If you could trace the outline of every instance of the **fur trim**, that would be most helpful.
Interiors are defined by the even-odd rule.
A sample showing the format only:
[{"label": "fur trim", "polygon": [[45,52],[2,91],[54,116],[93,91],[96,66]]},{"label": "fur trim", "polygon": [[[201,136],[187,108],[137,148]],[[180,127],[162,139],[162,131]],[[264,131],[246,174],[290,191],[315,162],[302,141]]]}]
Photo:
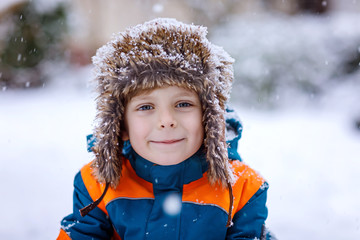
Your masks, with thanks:
[{"label": "fur trim", "polygon": [[121,176],[122,162],[122,151],[123,143],[121,139],[121,133],[124,128],[123,121],[126,101],[137,91],[170,85],[174,85],[191,89],[198,93],[203,109],[203,120],[205,131],[205,139],[204,144],[209,167],[208,172],[209,180],[212,184],[220,183],[227,187],[227,182],[232,181],[232,174],[229,168],[225,135],[225,104],[228,99],[233,79],[233,59],[221,48],[210,43],[206,37],[207,31],[205,27],[185,24],[172,19],[157,19],[131,28],[114,36],[113,40],[99,49],[93,59],[98,89],[95,135],[97,140],[93,149],[97,157],[93,163],[94,174],[99,182],[110,183],[112,187],[116,187]]}]

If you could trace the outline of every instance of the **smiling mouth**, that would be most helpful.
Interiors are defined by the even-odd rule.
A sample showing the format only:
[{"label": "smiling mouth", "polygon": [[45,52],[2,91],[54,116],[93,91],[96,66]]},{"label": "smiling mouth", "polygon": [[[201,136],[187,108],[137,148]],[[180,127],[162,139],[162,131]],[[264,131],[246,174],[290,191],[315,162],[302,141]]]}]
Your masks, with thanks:
[{"label": "smiling mouth", "polygon": [[159,144],[170,144],[168,145],[180,142],[184,140],[184,138],[180,139],[167,140],[159,141],[151,141],[151,142]]}]

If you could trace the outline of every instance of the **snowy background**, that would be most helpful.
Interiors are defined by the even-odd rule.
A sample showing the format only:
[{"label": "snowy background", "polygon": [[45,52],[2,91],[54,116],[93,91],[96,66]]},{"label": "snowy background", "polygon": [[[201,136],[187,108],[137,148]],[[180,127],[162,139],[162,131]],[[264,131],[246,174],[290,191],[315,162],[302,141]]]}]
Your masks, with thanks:
[{"label": "snowy background", "polygon": [[[232,96],[232,104],[243,122],[244,128],[243,136],[239,146],[239,151],[245,162],[254,168],[267,179],[270,185],[268,196],[269,217],[267,224],[279,239],[301,240],[306,239],[344,239],[355,240],[360,239],[360,131],[355,126],[355,119],[360,117],[359,71],[345,77],[346,81],[339,82],[340,77],[333,74],[343,51],[354,46],[360,47],[360,30],[355,28],[354,22],[359,22],[359,16],[329,18],[331,25],[325,28],[316,19],[294,18],[291,26],[275,17],[254,21],[248,18],[236,19],[213,32],[211,38],[215,43],[223,45],[237,61],[238,78],[247,79],[254,77],[264,79],[271,70],[268,61],[256,57],[258,53],[285,56],[291,51],[292,56],[311,56],[313,65],[317,66],[315,71],[300,61],[279,69],[280,76],[286,76],[268,96],[269,107],[263,107],[246,92],[248,99],[244,98],[241,85],[235,85]],[[23,90],[0,89],[0,181],[2,193],[0,200],[0,239],[55,239],[59,231],[61,219],[72,211],[72,183],[76,172],[91,159],[92,155],[86,152],[86,135],[92,132],[92,125],[95,113],[94,94],[87,82],[91,77],[91,66],[78,68],[65,65],[48,68],[53,80],[42,88]],[[300,93],[291,86],[283,85],[291,76],[289,69],[293,75],[300,75],[320,81],[316,87],[321,88],[323,94]],[[298,39],[280,51],[280,47],[290,35]],[[331,42],[337,35],[340,51],[333,51],[335,42]],[[330,33],[339,34],[326,40],[325,35]],[[251,86],[245,84],[243,89],[250,92]],[[289,58],[279,58],[284,63],[289,62]],[[240,63],[250,59],[245,68]],[[236,32],[236,26],[247,26]]]}]

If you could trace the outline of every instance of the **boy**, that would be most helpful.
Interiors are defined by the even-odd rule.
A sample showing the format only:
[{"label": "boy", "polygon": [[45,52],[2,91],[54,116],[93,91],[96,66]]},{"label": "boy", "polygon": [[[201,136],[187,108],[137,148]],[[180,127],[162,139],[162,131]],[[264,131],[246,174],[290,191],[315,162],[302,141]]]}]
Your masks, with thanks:
[{"label": "boy", "polygon": [[74,212],[62,220],[62,227],[58,239],[243,239],[264,238],[264,222],[267,217],[266,198],[267,184],[256,172],[241,162],[236,150],[238,135],[231,141],[226,142],[225,132],[230,135],[226,128],[236,130],[240,136],[241,124],[233,119],[225,120],[226,105],[233,77],[232,60],[224,50],[210,43],[206,38],[206,28],[198,26],[184,24],[172,19],[156,19],[126,30],[100,49],[93,60],[96,70],[96,79],[98,83],[96,141],[94,146],[95,160],[82,168],[75,178]]}]

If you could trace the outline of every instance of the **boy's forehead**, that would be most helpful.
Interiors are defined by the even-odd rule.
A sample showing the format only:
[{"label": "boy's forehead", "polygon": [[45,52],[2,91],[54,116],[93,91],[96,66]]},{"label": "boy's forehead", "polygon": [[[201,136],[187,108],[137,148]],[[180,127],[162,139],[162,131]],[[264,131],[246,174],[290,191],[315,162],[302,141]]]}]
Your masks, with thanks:
[{"label": "boy's forehead", "polygon": [[197,97],[198,96],[196,92],[194,90],[184,87],[173,85],[168,85],[166,86],[158,87],[147,89],[140,89],[134,93],[132,95],[129,101],[134,99],[136,100],[140,100],[146,98],[147,98],[152,95],[152,94],[155,90],[159,90],[162,89],[166,91],[168,89],[170,89],[170,87],[177,87],[177,91],[174,96],[174,97],[179,96],[194,96],[194,93]]}]

